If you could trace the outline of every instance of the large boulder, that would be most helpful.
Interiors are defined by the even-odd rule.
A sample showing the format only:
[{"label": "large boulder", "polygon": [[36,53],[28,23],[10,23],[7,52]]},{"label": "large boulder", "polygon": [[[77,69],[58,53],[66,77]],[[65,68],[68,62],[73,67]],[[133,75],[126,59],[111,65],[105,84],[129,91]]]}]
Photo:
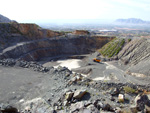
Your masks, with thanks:
[{"label": "large boulder", "polygon": [[4,104],[0,105],[0,113],[18,113],[18,112],[17,108],[14,107],[10,105],[2,105]]},{"label": "large boulder", "polygon": [[71,92],[67,92],[65,95],[65,99],[68,101],[70,101],[72,98],[74,94],[74,93],[70,91]]},{"label": "large boulder", "polygon": [[141,95],[139,94],[135,99],[136,106],[138,111],[142,111],[145,112],[143,111],[150,112],[150,94],[145,94]]},{"label": "large boulder", "polygon": [[88,92],[85,90],[76,90],[74,93],[74,94],[73,98],[81,100],[80,99]]}]

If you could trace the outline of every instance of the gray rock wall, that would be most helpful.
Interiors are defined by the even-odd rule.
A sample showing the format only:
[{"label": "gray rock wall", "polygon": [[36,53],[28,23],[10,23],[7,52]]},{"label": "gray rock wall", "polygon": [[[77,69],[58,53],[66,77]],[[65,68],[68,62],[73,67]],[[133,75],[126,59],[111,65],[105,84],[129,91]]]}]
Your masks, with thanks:
[{"label": "gray rock wall", "polygon": [[0,53],[0,57],[1,59],[5,58],[22,59],[27,61],[38,60],[39,60],[44,57],[52,57],[62,55],[74,55],[87,54],[92,52],[101,47],[109,41],[113,39],[113,37],[106,37],[88,36],[76,36],[71,38],[69,37],[60,37],[48,39],[48,38],[26,42],[21,43],[15,46],[9,47],[5,49],[4,49],[2,53]]}]

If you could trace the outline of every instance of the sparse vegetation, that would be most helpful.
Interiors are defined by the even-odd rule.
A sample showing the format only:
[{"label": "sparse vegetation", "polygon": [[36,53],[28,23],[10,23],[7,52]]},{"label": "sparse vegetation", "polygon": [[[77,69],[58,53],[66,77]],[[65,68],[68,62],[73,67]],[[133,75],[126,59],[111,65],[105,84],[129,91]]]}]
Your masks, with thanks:
[{"label": "sparse vegetation", "polygon": [[119,101],[118,99],[119,103],[124,103],[124,101],[125,100],[121,99]]},{"label": "sparse vegetation", "polygon": [[124,86],[124,88],[123,88],[126,94],[127,93],[136,93],[136,90],[128,86]]},{"label": "sparse vegetation", "polygon": [[101,48],[99,51],[103,56],[113,57],[113,56],[117,55],[124,45],[125,41],[125,39],[114,38],[114,39]]},{"label": "sparse vegetation", "polygon": [[68,33],[73,33],[70,31],[58,31],[61,33],[67,34]]},{"label": "sparse vegetation", "polygon": [[128,42],[132,41],[130,40],[132,39],[128,39]]}]

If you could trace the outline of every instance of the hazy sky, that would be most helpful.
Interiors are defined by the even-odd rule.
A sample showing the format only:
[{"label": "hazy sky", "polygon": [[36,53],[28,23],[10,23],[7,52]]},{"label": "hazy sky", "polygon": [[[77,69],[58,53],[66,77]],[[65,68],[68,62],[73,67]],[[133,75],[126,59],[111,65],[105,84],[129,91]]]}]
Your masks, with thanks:
[{"label": "hazy sky", "polygon": [[53,19],[108,19],[129,18],[140,18],[144,20],[150,20],[150,0],[1,0],[0,13],[1,14],[3,15],[19,22],[32,22],[45,21]]}]

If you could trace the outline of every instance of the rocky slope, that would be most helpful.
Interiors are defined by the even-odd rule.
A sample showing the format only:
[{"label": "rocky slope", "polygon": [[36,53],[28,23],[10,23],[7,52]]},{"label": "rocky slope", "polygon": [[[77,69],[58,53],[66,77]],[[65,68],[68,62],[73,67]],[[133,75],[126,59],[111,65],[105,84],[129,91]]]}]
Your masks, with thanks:
[{"label": "rocky slope", "polygon": [[150,74],[150,68],[149,70],[150,64],[150,39],[144,38],[140,39],[137,39],[133,40],[126,45],[118,55],[118,59],[126,65],[128,65],[131,67],[127,70],[135,73],[139,73],[144,74],[149,76]]},{"label": "rocky slope", "polygon": [[0,23],[10,23],[12,21],[10,19],[0,14]]},{"label": "rocky slope", "polygon": [[116,38],[114,39],[105,45],[99,50],[100,54],[99,57],[100,57],[102,61],[111,60],[119,60],[119,64],[120,63],[127,68],[125,68],[125,69],[128,74],[136,76],[149,76],[150,74],[150,68],[149,70],[150,64],[150,39],[148,38],[141,38],[130,40],[132,39],[119,39]]},{"label": "rocky slope", "polygon": [[125,39],[122,39],[116,38],[114,39],[102,47],[99,51],[102,56],[107,57],[109,58],[114,57],[118,54],[123,47],[125,43]]}]

